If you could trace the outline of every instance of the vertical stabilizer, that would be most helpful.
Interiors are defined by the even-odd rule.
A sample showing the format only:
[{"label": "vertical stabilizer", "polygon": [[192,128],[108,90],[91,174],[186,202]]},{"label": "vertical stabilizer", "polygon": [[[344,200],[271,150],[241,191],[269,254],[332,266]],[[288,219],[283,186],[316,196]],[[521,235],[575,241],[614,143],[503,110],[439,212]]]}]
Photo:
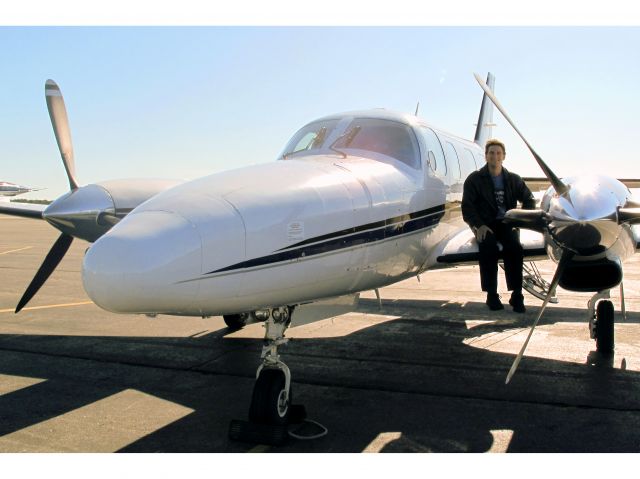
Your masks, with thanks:
[{"label": "vertical stabilizer", "polygon": [[[488,139],[492,138],[492,127],[494,126],[493,119],[493,104],[486,94],[484,93],[474,138],[474,142],[483,148]],[[494,90],[495,78],[492,73],[488,73],[486,83],[493,93]]]}]

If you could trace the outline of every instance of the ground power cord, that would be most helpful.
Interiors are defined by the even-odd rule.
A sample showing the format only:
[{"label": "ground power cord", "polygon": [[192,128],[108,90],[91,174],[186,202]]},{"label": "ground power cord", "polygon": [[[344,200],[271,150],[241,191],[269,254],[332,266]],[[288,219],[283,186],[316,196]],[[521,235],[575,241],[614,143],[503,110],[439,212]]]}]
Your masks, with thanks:
[{"label": "ground power cord", "polygon": [[[310,419],[304,419],[301,423],[295,424],[293,430],[290,428],[288,431],[288,435],[293,438],[299,440],[311,440],[318,439],[327,435],[328,433],[328,428],[327,428],[318,422]],[[305,435],[299,434],[300,430],[306,428],[304,427],[309,424],[310,424],[321,431],[318,433],[309,435]]]}]

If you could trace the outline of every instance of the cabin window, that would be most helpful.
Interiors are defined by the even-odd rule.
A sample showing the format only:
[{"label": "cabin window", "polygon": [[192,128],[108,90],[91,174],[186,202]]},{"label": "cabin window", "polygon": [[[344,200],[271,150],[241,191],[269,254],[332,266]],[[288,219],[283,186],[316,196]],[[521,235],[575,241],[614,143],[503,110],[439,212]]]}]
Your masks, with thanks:
[{"label": "cabin window", "polygon": [[447,176],[447,165],[441,143],[434,131],[427,127],[421,125],[420,131],[427,146],[427,156],[429,160],[429,168],[438,176]]},{"label": "cabin window", "polygon": [[[461,169],[457,153],[453,144],[447,141],[445,144],[446,155],[449,160],[448,163],[451,167],[452,173],[457,174],[457,178],[461,178]],[[455,167],[457,164],[457,168]]]},{"label": "cabin window", "polygon": [[465,147],[464,152],[464,161],[465,165],[464,166],[463,171],[467,170],[472,171],[474,171],[479,168],[479,164],[472,152],[472,151]]}]

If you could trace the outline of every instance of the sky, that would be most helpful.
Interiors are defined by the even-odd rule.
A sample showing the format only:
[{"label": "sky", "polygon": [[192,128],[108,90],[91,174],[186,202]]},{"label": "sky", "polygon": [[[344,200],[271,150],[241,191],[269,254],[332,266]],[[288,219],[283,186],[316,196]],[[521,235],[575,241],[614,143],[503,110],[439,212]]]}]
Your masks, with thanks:
[{"label": "sky", "polygon": [[[143,177],[191,179],[229,169],[276,160],[289,138],[308,121],[336,112],[380,107],[412,113],[420,101],[420,116],[433,126],[471,140],[483,94],[472,73],[496,75],[496,95],[529,142],[560,177],[581,173],[604,173],[619,177],[640,177],[636,151],[638,120],[636,114],[640,109],[640,63],[636,60],[640,38],[639,27],[379,26],[300,26],[137,26],[0,26],[0,112],[0,140],[3,156],[0,180],[46,189],[23,197],[54,199],[69,189],[46,109],[43,85],[49,77],[58,83],[64,95],[72,133],[78,182],[84,184],[110,179]],[[525,176],[542,176],[530,152],[496,110],[494,135],[507,144],[506,168]]]}]

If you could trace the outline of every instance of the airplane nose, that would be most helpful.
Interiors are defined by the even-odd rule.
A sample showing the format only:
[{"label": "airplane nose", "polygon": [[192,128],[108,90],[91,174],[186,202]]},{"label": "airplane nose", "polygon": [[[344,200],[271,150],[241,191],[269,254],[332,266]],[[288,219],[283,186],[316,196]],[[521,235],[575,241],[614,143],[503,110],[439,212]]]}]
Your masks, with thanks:
[{"label": "airplane nose", "polygon": [[121,313],[135,313],[175,311],[183,304],[188,307],[197,294],[197,282],[178,283],[186,278],[202,273],[202,243],[197,227],[179,214],[163,211],[143,211],[129,215],[93,244],[86,253],[83,263],[83,280],[85,291],[96,304],[109,311]]}]

